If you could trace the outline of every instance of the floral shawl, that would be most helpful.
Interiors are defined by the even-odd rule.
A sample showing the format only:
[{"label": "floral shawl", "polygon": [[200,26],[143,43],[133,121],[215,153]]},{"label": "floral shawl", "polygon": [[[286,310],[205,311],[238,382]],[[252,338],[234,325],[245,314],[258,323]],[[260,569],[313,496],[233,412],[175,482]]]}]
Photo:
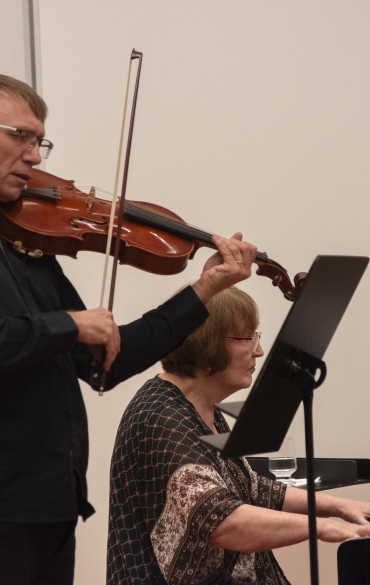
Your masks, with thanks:
[{"label": "floral shawl", "polygon": [[[122,417],[112,457],[108,546],[107,584],[112,585],[290,585],[271,552],[241,553],[218,548],[210,543],[210,533],[234,510],[243,503],[281,510],[286,488],[280,483],[255,475],[245,458],[221,459],[218,453],[199,439],[199,435],[212,433],[193,406],[175,385],[156,377],[142,387],[131,402]],[[221,412],[215,410],[215,426],[220,433],[229,430]]]}]

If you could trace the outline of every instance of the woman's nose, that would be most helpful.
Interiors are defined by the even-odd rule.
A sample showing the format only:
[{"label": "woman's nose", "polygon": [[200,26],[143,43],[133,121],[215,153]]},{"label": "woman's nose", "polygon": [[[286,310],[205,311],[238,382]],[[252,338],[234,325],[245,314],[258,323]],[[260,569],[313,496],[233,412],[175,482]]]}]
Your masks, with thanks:
[{"label": "woman's nose", "polygon": [[259,342],[256,350],[254,355],[256,356],[254,357],[262,357],[264,355],[264,351],[262,347],[260,342]]}]

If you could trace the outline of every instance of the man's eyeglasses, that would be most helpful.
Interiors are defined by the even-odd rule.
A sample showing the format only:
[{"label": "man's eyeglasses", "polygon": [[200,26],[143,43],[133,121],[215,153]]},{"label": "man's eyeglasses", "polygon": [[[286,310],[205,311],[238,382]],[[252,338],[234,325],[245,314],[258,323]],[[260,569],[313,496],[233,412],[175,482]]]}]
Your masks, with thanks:
[{"label": "man's eyeglasses", "polygon": [[259,344],[262,333],[263,332],[255,332],[254,336],[244,337],[226,336],[227,339],[229,339],[237,341],[246,341],[250,343],[251,343],[252,353],[253,355],[257,350]]},{"label": "man's eyeglasses", "polygon": [[33,132],[3,125],[0,125],[0,128],[14,132],[13,136],[17,143],[22,146],[27,146],[31,151],[38,143],[40,156],[45,159],[48,157],[53,147],[53,144],[49,140],[42,138],[37,137]]}]

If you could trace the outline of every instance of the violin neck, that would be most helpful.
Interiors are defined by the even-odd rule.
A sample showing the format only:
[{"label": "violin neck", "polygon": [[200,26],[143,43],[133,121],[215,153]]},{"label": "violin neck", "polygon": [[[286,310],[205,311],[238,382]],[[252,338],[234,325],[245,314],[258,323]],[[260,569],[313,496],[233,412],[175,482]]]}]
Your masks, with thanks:
[{"label": "violin neck", "polygon": [[[212,241],[213,234],[209,232],[205,231],[163,214],[156,213],[142,206],[130,202],[126,200],[124,210],[125,215],[134,218],[135,220],[151,226],[164,229],[165,231],[192,241],[195,240],[202,245],[215,249],[217,248]],[[270,262],[266,253],[257,252],[255,260],[256,264]]]}]

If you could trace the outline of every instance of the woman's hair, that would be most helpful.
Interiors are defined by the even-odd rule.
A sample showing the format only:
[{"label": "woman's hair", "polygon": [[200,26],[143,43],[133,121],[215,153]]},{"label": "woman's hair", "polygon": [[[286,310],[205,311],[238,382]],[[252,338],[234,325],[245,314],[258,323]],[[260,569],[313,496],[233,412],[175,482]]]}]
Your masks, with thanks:
[{"label": "woman's hair", "polygon": [[234,287],[230,287],[216,294],[207,305],[209,316],[205,324],[188,337],[182,345],[164,358],[161,363],[165,371],[181,376],[194,377],[197,369],[209,369],[209,375],[225,370],[229,364],[230,358],[226,346],[226,335],[244,336],[247,329],[255,332],[259,323],[259,314],[257,305],[248,294]]},{"label": "woman's hair", "polygon": [[27,84],[14,78],[1,74],[0,75],[0,94],[14,95],[19,97],[26,101],[32,111],[39,120],[44,123],[48,112],[47,107],[43,99]]}]

